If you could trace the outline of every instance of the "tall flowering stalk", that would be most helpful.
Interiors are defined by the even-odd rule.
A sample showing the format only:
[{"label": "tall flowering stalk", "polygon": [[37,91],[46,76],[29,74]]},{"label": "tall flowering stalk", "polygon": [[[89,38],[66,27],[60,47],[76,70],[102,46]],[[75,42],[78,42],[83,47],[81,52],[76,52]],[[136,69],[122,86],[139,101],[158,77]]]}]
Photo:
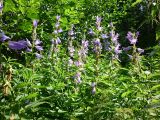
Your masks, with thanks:
[{"label": "tall flowering stalk", "polygon": [[115,27],[113,25],[113,23],[109,23],[111,24],[109,25],[111,29],[110,34],[110,38],[111,42],[110,40],[111,46],[110,44],[112,52],[111,51],[112,56],[111,54],[111,58],[112,64],[114,59],[119,60],[118,57],[121,52],[120,47],[121,46],[119,42],[118,41],[119,34],[115,32],[114,28],[115,29]]},{"label": "tall flowering stalk", "polygon": [[99,72],[98,66],[101,53],[102,49],[102,45],[99,37],[103,28],[101,26],[101,22],[102,18],[98,16],[96,16],[96,36],[97,36],[93,41],[93,49],[95,53],[96,57],[95,68],[97,78],[98,76],[98,70]]},{"label": "tall flowering stalk", "polygon": [[136,66],[139,70],[139,72],[141,72],[141,68],[139,60],[140,56],[140,54],[141,54],[145,51],[143,49],[139,48],[136,47],[136,44],[138,40],[139,32],[133,33],[129,31],[127,34],[126,38],[127,38],[132,46],[133,52],[132,50],[132,55],[128,55],[132,61]]},{"label": "tall flowering stalk", "polygon": [[80,83],[81,81],[81,73],[83,72],[83,68],[85,63],[84,64],[88,51],[88,41],[86,40],[82,40],[81,45],[81,47],[78,51],[78,59],[79,60],[75,61],[76,68],[77,66],[77,71],[75,76],[79,75],[78,76],[79,79],[77,79],[77,76],[75,80],[76,80],[76,83]]},{"label": "tall flowering stalk", "polygon": [[38,39],[37,38],[37,31],[36,31],[38,24],[38,20],[33,20],[33,26],[32,39],[32,43],[31,45],[30,41],[27,40],[27,44],[28,46],[27,51],[30,52],[31,52],[34,47],[36,50],[36,51],[35,55],[37,59],[40,59],[44,56],[41,55],[41,51],[43,51],[43,49],[41,45],[42,43],[43,42]]},{"label": "tall flowering stalk", "polygon": [[[96,22],[95,23],[96,27],[96,31],[94,32],[93,33],[92,29],[90,29],[89,34],[95,37],[92,42],[93,46],[93,52],[94,50],[96,60],[94,65],[95,69],[95,80],[94,81],[96,82],[92,82],[96,84],[98,76],[99,76],[99,70],[98,66],[99,62],[102,49],[102,45],[100,39],[100,35],[103,29],[103,27],[101,25],[102,18],[98,16],[96,16]],[[93,87],[92,93],[95,93],[95,87]]]},{"label": "tall flowering stalk", "polygon": [[101,32],[103,28],[102,26],[101,28],[101,22],[102,18],[98,16],[96,16],[96,27],[98,32]]},{"label": "tall flowering stalk", "polygon": [[51,41],[51,46],[48,57],[49,57],[50,59],[53,54],[53,51],[55,56],[56,56],[59,50],[59,47],[58,47],[61,42],[59,35],[62,31],[63,32],[62,28],[60,26],[60,16],[59,15],[57,16],[56,17],[55,29],[53,33],[52,32],[53,37]]},{"label": "tall flowering stalk", "polygon": [[[132,57],[131,57],[133,62],[136,63],[137,63],[138,59],[138,54],[139,52],[140,54],[144,51],[141,49],[136,47],[136,44],[138,40],[139,32],[133,33],[129,31],[127,34],[126,38],[127,38],[132,46],[133,52],[132,53]],[[137,52],[138,52],[138,53],[137,53]]]},{"label": "tall flowering stalk", "polygon": [[68,33],[69,38],[68,41],[68,48],[69,58],[68,62],[69,64],[67,65],[72,66],[74,62],[73,59],[73,58],[75,51],[75,49],[73,45],[73,41],[75,37],[75,34],[73,28],[74,30],[74,25],[71,25],[71,28],[69,32]]}]

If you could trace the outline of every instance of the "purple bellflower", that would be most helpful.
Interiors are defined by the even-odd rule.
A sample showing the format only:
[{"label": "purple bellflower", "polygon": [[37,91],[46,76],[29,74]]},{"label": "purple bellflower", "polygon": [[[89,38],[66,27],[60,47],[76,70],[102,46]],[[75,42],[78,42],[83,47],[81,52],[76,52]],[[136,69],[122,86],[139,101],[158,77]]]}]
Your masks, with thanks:
[{"label": "purple bellflower", "polygon": [[32,44],[31,43],[27,38],[26,41],[28,47],[32,47]]},{"label": "purple bellflower", "polygon": [[27,42],[25,40],[22,40],[18,41],[9,41],[8,46],[9,44],[9,48],[15,50],[19,50],[27,48]]},{"label": "purple bellflower", "polygon": [[103,34],[101,35],[102,39],[107,39],[109,37],[105,34]]},{"label": "purple bellflower", "polygon": [[3,42],[7,40],[7,39],[11,39],[3,33],[0,33],[0,42]]},{"label": "purple bellflower", "polygon": [[108,27],[113,28],[114,28],[114,26],[112,22],[110,22],[110,25],[109,23]]},{"label": "purple bellflower", "polygon": [[79,57],[83,59],[87,58],[86,57],[87,52],[88,54],[88,41],[84,40],[82,40],[82,43],[81,48],[78,52]]},{"label": "purple bellflower", "polygon": [[73,57],[75,50],[73,46],[69,46],[71,47],[68,47],[68,49],[70,57]]},{"label": "purple bellflower", "polygon": [[81,83],[81,72],[77,72],[75,76],[74,77],[74,78],[76,82],[77,83]]},{"label": "purple bellflower", "polygon": [[68,61],[68,66],[72,66],[74,62],[72,61],[74,60],[70,59]]},{"label": "purple bellflower", "polygon": [[60,20],[60,16],[58,14],[56,17],[57,22],[58,21]]},{"label": "purple bellflower", "polygon": [[98,16],[96,16],[96,25],[99,26],[100,26],[102,18]]},{"label": "purple bellflower", "polygon": [[37,27],[38,23],[38,20],[33,20],[33,26],[36,27]]},{"label": "purple bellflower", "polygon": [[101,22],[102,18],[98,16],[96,18],[96,26],[98,31],[102,31],[103,28],[101,26]]},{"label": "purple bellflower", "polygon": [[38,38],[35,42],[35,45],[38,45],[42,43],[42,40],[41,42]]},{"label": "purple bellflower", "polygon": [[70,31],[68,33],[69,36],[74,36],[75,34],[73,30],[74,29],[74,25],[72,23]]},{"label": "purple bellflower", "polygon": [[127,35],[127,37],[126,37],[130,42],[130,44],[134,44],[135,45],[137,41],[138,35],[139,37],[139,32],[135,33],[128,32]]},{"label": "purple bellflower", "polygon": [[39,51],[42,51],[43,50],[42,46],[39,45],[43,42],[41,41],[38,39],[37,39],[34,44],[35,44],[35,48]]},{"label": "purple bellflower", "polygon": [[59,37],[56,37],[58,38],[54,40],[54,44],[57,45],[61,43],[61,41]]},{"label": "purple bellflower", "polygon": [[142,53],[144,53],[144,49],[138,48],[137,47],[137,51],[141,54]]},{"label": "purple bellflower", "polygon": [[110,33],[110,36],[113,43],[117,44],[117,42],[119,35],[118,33],[114,33],[116,32],[112,30]]},{"label": "purple bellflower", "polygon": [[83,63],[82,62],[78,60],[79,61],[76,61],[74,62],[77,67],[79,67],[83,65]]},{"label": "purple bellflower", "polygon": [[92,36],[95,34],[91,28],[90,27],[88,34]]},{"label": "purple bellflower", "polygon": [[39,45],[35,46],[35,47],[38,51],[42,51],[43,50],[42,46],[37,46]]},{"label": "purple bellflower", "polygon": [[28,47],[26,48],[26,52],[32,52],[32,49]]},{"label": "purple bellflower", "polygon": [[96,86],[96,83],[94,82],[92,82],[91,85],[92,88]]},{"label": "purple bellflower", "polygon": [[130,46],[126,47],[123,47],[124,52],[125,51],[127,51],[131,50],[132,47]]},{"label": "purple bellflower", "polygon": [[35,53],[37,59],[41,59],[43,56],[41,54],[37,53]]},{"label": "purple bellflower", "polygon": [[94,51],[99,54],[101,53],[102,47],[101,43],[99,38],[98,38],[94,40],[93,43],[94,47]]},{"label": "purple bellflower", "polygon": [[0,11],[2,11],[3,7],[3,5],[4,4],[0,3]]},{"label": "purple bellflower", "polygon": [[120,46],[120,45],[121,44],[117,44],[114,50],[115,54],[119,55],[117,54],[121,53]]}]

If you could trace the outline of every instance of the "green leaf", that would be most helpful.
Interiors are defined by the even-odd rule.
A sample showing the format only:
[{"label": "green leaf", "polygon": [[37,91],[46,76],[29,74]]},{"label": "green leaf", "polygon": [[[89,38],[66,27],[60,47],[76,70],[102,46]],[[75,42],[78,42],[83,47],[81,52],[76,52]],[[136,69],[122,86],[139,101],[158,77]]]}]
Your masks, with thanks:
[{"label": "green leaf", "polygon": [[131,6],[133,7],[138,4],[142,2],[142,0],[137,0],[133,3],[132,4]]},{"label": "green leaf", "polygon": [[22,88],[32,84],[32,82],[22,82],[24,83],[20,83],[15,87],[18,88]]},{"label": "green leaf", "polygon": [[132,93],[132,91],[129,91],[122,93],[121,97],[123,98],[127,96],[131,93]]},{"label": "green leaf", "polygon": [[160,84],[158,85],[156,85],[151,88],[151,90],[154,90],[160,88]]},{"label": "green leaf", "polygon": [[38,96],[38,93],[31,93],[33,94],[29,94],[29,95],[22,98],[21,97],[21,102],[23,100],[30,99],[34,98]]},{"label": "green leaf", "polygon": [[38,101],[34,102],[30,104],[25,106],[25,109],[30,109],[28,108],[36,107],[45,103],[49,103],[47,102],[41,102]]}]

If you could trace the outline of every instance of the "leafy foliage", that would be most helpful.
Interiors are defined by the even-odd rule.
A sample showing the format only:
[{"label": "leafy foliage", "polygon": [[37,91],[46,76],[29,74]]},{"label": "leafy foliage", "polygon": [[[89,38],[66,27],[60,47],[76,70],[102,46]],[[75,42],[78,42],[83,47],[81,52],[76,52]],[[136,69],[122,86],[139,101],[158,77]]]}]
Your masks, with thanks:
[{"label": "leafy foliage", "polygon": [[[139,43],[139,34],[136,30],[151,22],[157,26],[159,22],[156,15],[159,11],[158,1],[152,2],[150,6],[146,6],[147,1],[137,0],[136,1],[130,0],[109,0],[107,1],[103,0],[99,1],[95,0],[59,0],[55,1],[45,0],[7,0],[3,2],[4,7],[0,8],[4,11],[1,17],[0,50],[0,114],[0,120],[14,119],[17,120],[29,119],[44,120],[56,119],[69,120],[67,119],[75,120],[84,119],[93,120],[97,119],[104,120],[109,119],[113,120],[142,119],[159,119],[160,115],[159,93],[160,87],[160,48],[159,44],[144,50],[138,47]],[[140,6],[144,7],[140,14],[136,15],[139,10]],[[134,13],[136,17],[127,17]],[[143,19],[135,20],[143,15]],[[120,27],[125,24],[128,27]],[[140,38],[143,37],[140,30]],[[123,21],[126,18],[127,23]],[[151,20],[149,22],[144,20]],[[125,34],[130,30],[127,35]],[[150,17],[150,19],[144,17]],[[150,12],[146,10],[151,10]]]}]

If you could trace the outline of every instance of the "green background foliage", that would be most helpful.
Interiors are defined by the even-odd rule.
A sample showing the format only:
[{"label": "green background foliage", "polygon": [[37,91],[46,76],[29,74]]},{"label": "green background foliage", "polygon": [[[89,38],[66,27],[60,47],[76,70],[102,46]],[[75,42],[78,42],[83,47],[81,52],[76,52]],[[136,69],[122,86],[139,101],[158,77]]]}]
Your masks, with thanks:
[{"label": "green background foliage", "polygon": [[[31,54],[24,51],[14,51],[7,48],[8,42],[0,43],[0,74],[0,120],[5,120],[13,118],[16,120],[50,120],[54,119],[63,120],[93,120],[97,119],[102,120],[122,120],[149,119],[158,120],[160,117],[160,97],[159,93],[160,89],[160,47],[158,42],[160,41],[160,4],[158,0],[153,1],[147,0],[4,0],[4,5],[0,29],[14,41],[16,41],[28,38],[33,43],[33,36],[34,28],[32,24],[32,20],[38,20],[37,33],[37,39],[43,40],[43,44],[44,51],[42,51],[43,57],[42,59],[34,59],[34,50]],[[89,28],[91,28],[98,33],[96,37],[100,37],[100,33],[96,31],[95,20],[96,22],[96,16],[102,16],[102,25],[105,33],[109,34],[109,23],[112,22],[115,26],[115,31],[120,34],[119,41],[121,43],[121,47],[125,47],[129,45],[129,43],[126,39],[126,35],[128,31],[136,32],[140,30],[140,34],[137,45],[133,49],[138,47],[145,48],[145,53],[142,55],[136,53],[137,60],[136,63],[128,59],[127,54],[122,52],[120,55],[120,60],[114,60],[110,57],[113,51],[106,52],[104,49],[98,58],[93,51],[92,37],[88,35]],[[85,39],[89,40],[89,53],[84,63],[82,75],[82,83],[80,84],[75,83],[74,78],[75,73],[80,69],[74,65],[68,68],[68,60],[69,58],[67,46],[70,41],[68,34],[72,24],[75,25],[74,29],[76,36],[73,44],[76,50],[75,53],[81,48],[81,40]],[[57,36],[53,34],[55,29],[56,18],[57,14],[61,16],[60,22],[63,32],[57,37],[60,37],[62,42],[57,48],[61,50],[56,54],[54,53],[52,57],[48,58],[49,50],[51,46],[50,39],[55,39]],[[92,94],[91,82],[96,82],[96,93]],[[78,54],[77,54],[71,59],[78,60]],[[8,82],[8,78],[11,74],[11,80]],[[8,95],[4,95],[7,91]]]}]

